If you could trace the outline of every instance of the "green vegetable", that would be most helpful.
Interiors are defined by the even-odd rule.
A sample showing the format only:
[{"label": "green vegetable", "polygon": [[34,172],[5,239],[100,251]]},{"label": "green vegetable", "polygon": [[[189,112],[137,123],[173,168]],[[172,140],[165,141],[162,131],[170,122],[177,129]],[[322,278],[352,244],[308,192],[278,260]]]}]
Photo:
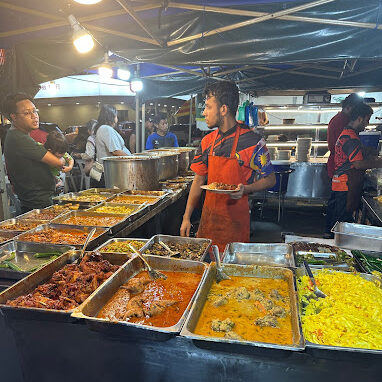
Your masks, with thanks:
[{"label": "green vegetable", "polygon": [[23,271],[20,267],[13,263],[9,261],[4,261],[4,263],[6,263],[10,269],[20,272],[24,272]]},{"label": "green vegetable", "polygon": [[2,262],[1,264],[0,262],[0,268],[8,268],[8,265],[6,263]]},{"label": "green vegetable", "polygon": [[373,271],[377,271],[382,272],[382,259],[365,254],[362,252],[357,250],[353,250],[355,251],[352,251],[353,255],[357,257],[361,262],[367,272],[371,273]]},{"label": "green vegetable", "polygon": [[38,258],[47,258],[55,256],[56,257],[60,256],[61,254],[57,252],[47,252],[45,253],[35,253],[33,256],[33,257]]}]

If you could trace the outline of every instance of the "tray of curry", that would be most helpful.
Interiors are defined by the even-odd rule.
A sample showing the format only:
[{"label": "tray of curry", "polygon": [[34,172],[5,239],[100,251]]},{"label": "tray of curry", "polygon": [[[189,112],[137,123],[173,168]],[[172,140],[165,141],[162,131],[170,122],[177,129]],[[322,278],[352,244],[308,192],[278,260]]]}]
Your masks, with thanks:
[{"label": "tray of curry", "polygon": [[207,265],[203,263],[189,260],[177,260],[146,255],[146,259],[153,268],[158,270],[166,275],[167,279],[161,279],[154,280],[150,278],[141,259],[137,257],[128,262],[94,294],[81,306],[72,313],[74,317],[84,319],[91,329],[112,335],[157,340],[166,340],[179,333],[194,298],[207,269]]},{"label": "tray of curry", "polygon": [[299,322],[293,272],[289,269],[280,267],[249,265],[223,264],[224,271],[231,279],[216,283],[216,263],[211,263],[207,274],[202,284],[181,332],[181,336],[196,340],[239,344],[297,351],[304,349],[304,341]]}]

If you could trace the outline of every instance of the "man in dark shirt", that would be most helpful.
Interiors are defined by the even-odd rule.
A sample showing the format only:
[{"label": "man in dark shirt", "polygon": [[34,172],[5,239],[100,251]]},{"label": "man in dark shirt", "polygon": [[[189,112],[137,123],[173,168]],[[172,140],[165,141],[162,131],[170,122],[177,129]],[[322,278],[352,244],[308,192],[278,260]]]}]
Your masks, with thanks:
[{"label": "man in dark shirt", "polygon": [[64,164],[63,159],[59,159],[30,137],[29,133],[39,128],[39,117],[38,112],[31,98],[21,92],[7,97],[3,106],[4,113],[13,124],[6,137],[4,147],[4,155],[9,179],[21,203],[22,213],[37,208],[43,208],[52,204],[52,200],[55,190],[55,180],[50,167],[62,168]]},{"label": "man in dark shirt", "polygon": [[155,149],[166,147],[179,147],[178,141],[176,135],[168,131],[168,123],[165,115],[159,113],[154,119],[154,125],[156,129],[156,132],[153,132],[148,138],[146,144],[146,150]]}]

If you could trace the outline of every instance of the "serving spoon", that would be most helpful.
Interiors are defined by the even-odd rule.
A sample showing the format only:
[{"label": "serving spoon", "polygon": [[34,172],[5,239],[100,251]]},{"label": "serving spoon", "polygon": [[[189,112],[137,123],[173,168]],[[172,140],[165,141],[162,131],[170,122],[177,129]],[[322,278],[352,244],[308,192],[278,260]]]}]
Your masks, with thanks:
[{"label": "serving spoon", "polygon": [[88,234],[88,235],[83,246],[81,250],[80,255],[76,261],[75,264],[80,264],[84,255],[84,253],[86,249],[87,246],[94,235],[97,229],[95,226]]},{"label": "serving spoon", "polygon": [[306,269],[309,277],[314,287],[314,293],[317,297],[324,298],[328,296],[322,292],[317,286],[312,272],[311,269],[306,261],[304,260],[303,262]]},{"label": "serving spoon", "polygon": [[154,280],[161,278],[166,279],[167,279],[167,276],[161,272],[152,268],[146,260],[141,254],[133,245],[129,244],[128,245],[131,249],[144,263],[146,267],[150,277]]},{"label": "serving spoon", "polygon": [[178,257],[180,256],[180,252],[178,251],[172,251],[167,244],[166,244],[162,241],[160,239],[159,243],[162,247],[166,249],[170,254],[170,257]]},{"label": "serving spoon", "polygon": [[214,255],[216,263],[216,282],[219,283],[223,280],[230,280],[230,278],[223,270],[221,264],[219,251],[218,246],[214,245],[212,245],[212,251]]}]

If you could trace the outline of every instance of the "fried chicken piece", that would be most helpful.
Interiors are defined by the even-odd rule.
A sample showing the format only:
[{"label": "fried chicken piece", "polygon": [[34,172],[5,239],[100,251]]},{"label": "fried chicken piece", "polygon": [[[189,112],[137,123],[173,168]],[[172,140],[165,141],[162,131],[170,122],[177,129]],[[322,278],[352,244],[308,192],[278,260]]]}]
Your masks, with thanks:
[{"label": "fried chicken piece", "polygon": [[144,314],[151,317],[157,315],[158,315],[164,312],[166,308],[173,305],[177,303],[177,301],[173,300],[161,300],[163,301],[158,301],[152,302],[147,308],[147,306],[143,308]]},{"label": "fried chicken piece", "polygon": [[243,338],[239,335],[236,333],[232,331],[230,331],[225,333],[224,338],[236,340],[243,340]]},{"label": "fried chicken piece", "polygon": [[133,317],[141,318],[145,315],[142,307],[144,301],[142,297],[136,296],[132,298],[131,298],[127,304],[126,307],[126,312],[123,317],[123,320]]},{"label": "fried chicken piece", "polygon": [[222,306],[228,303],[228,300],[226,296],[221,296],[217,298],[212,304],[213,306],[217,307]]},{"label": "fried chicken piece", "polygon": [[235,325],[235,324],[230,318],[226,318],[226,319],[222,321],[217,319],[212,321],[211,326],[211,327],[213,331],[222,332],[228,332],[232,331],[232,330]]},{"label": "fried chicken piece", "polygon": [[279,306],[275,306],[271,309],[270,314],[273,316],[283,318],[286,316],[286,312],[284,308]]},{"label": "fried chicken piece", "polygon": [[151,280],[140,278],[133,278],[123,285],[123,288],[127,289],[130,293],[134,294],[138,294],[143,292],[145,288],[145,284],[146,286],[150,281]]},{"label": "fried chicken piece", "polygon": [[256,325],[262,327],[271,327],[276,328],[279,326],[278,323],[277,319],[273,316],[269,315],[264,316],[264,317],[256,319],[255,324]]}]

